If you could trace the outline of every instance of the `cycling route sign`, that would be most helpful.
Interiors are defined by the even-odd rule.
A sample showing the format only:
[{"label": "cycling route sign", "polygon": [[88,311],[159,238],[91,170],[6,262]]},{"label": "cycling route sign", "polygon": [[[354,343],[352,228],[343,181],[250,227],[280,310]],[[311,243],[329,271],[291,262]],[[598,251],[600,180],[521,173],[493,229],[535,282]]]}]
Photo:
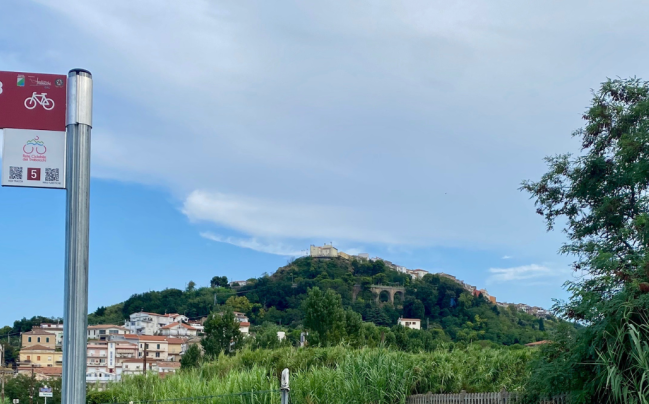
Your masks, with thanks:
[{"label": "cycling route sign", "polygon": [[66,95],[66,85],[67,77],[63,75],[10,72],[0,72],[0,128],[28,129],[58,131],[65,131]]},{"label": "cycling route sign", "polygon": [[4,129],[2,156],[1,186],[50,188],[65,188],[66,108],[67,76],[61,75],[13,72],[0,72],[0,130]]},{"label": "cycling route sign", "polygon": [[1,179],[2,186],[50,188],[65,188],[65,132],[54,131],[11,129],[5,129],[4,134]]}]

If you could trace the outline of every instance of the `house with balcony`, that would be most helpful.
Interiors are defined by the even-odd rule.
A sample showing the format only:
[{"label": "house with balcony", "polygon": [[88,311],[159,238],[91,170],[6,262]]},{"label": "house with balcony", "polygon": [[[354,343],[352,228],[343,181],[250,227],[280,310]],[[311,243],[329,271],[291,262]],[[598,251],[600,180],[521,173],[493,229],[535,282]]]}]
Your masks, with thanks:
[{"label": "house with balcony", "polygon": [[196,336],[198,331],[196,328],[187,324],[183,323],[177,323],[175,322],[160,328],[160,335],[167,336]]},{"label": "house with balcony", "polygon": [[146,356],[148,359],[162,361],[168,360],[168,354],[169,350],[167,337],[161,336],[139,336],[138,354],[138,358],[143,358]]},{"label": "house with balcony", "polygon": [[174,338],[171,337],[167,338],[168,348],[168,361],[179,361],[181,357],[186,351],[188,346],[187,339],[179,338]]},{"label": "house with balcony", "polygon": [[186,323],[189,319],[185,316],[177,313],[167,314],[162,314],[143,312],[140,312],[131,314],[129,320],[126,321],[124,327],[128,329],[130,334],[145,335],[159,335],[161,328],[176,322],[181,323]]},{"label": "house with balcony", "polygon": [[[121,365],[121,369],[118,374],[123,375],[128,375],[143,374],[145,363],[144,358],[138,358],[134,359],[125,360]],[[158,362],[151,359],[146,359],[146,371],[148,372],[153,371],[158,372]]]},{"label": "house with balcony", "polygon": [[62,352],[54,350],[56,348],[40,345],[30,345],[32,346],[25,347],[20,350],[19,361],[19,366],[36,367],[62,367]]},{"label": "house with balcony", "polygon": [[32,373],[34,375],[34,379],[38,381],[49,381],[54,379],[61,378],[62,374],[62,367],[40,367],[22,366],[17,367],[17,373],[31,377]]},{"label": "house with balcony", "polygon": [[87,346],[87,372],[108,372],[108,363],[109,351],[108,344],[88,343]]},{"label": "house with balcony", "polygon": [[124,334],[129,333],[129,329],[116,325],[93,325],[87,327],[87,339],[92,340],[97,340],[104,341],[108,339],[108,336],[113,335]]}]

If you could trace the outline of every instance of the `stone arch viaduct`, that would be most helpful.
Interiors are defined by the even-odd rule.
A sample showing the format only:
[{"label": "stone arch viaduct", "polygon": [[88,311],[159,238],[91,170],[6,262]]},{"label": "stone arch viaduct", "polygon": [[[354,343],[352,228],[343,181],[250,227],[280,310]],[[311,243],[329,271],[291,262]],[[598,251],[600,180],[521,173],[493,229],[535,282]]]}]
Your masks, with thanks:
[{"label": "stone arch viaduct", "polygon": [[[405,287],[394,286],[370,285],[370,290],[377,295],[375,299],[376,303],[380,302],[380,294],[384,291],[388,293],[389,298],[389,302],[394,303],[394,298],[396,294],[400,294],[402,303],[405,296]],[[355,285],[353,291],[353,300],[355,301],[357,296],[361,291],[361,285]]]}]

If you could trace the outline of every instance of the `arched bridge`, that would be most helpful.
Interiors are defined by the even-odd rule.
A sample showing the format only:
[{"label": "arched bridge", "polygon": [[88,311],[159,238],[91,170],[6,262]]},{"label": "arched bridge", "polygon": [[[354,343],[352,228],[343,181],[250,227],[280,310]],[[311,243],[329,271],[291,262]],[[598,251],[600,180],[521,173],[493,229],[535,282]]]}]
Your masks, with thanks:
[{"label": "arched bridge", "polygon": [[[370,290],[377,295],[375,299],[376,303],[380,302],[380,296],[383,291],[387,292],[388,296],[388,301],[394,304],[394,298],[396,294],[400,294],[401,302],[405,301],[404,300],[405,294],[405,287],[394,286],[374,285],[370,285]],[[361,292],[361,285],[355,285],[353,292],[353,300],[356,300],[357,295]]]}]

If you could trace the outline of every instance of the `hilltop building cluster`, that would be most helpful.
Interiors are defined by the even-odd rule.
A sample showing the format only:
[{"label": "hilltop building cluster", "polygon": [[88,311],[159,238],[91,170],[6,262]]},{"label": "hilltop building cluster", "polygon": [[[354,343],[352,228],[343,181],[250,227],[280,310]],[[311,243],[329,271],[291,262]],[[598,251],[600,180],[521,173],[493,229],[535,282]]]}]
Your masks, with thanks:
[{"label": "hilltop building cluster", "polygon": [[[375,261],[380,260],[390,269],[406,274],[410,275],[412,279],[421,279],[431,272],[421,269],[409,269],[378,257],[369,258],[369,254],[365,253],[354,255],[340,251],[331,244],[325,244],[321,247],[312,245],[310,247],[310,256],[316,258],[334,258],[338,257],[349,260],[356,259],[363,261]],[[550,314],[550,312],[540,307],[523,304],[517,304],[502,302],[498,302],[495,296],[490,295],[486,289],[480,289],[461,280],[452,275],[441,272],[432,274],[454,281],[459,284],[472,295],[477,297],[481,295],[493,303],[501,307],[506,307],[513,306],[519,310],[538,317],[543,317]]]},{"label": "hilltop building cluster", "polygon": [[[87,327],[87,360],[86,383],[97,384],[101,387],[112,381],[119,381],[124,374],[142,374],[144,370],[157,372],[163,377],[168,373],[173,373],[180,368],[180,359],[190,345],[200,343],[200,337],[203,333],[205,317],[193,322],[185,316],[177,313],[169,314],[150,313],[141,311],[130,315],[124,326],[116,325],[92,325]],[[43,380],[62,376],[62,364],[63,324],[42,323],[39,327],[35,327],[30,331],[21,334],[21,347],[17,370],[19,374],[34,374],[36,378]],[[234,312],[240,330],[244,336],[249,334],[250,322],[244,313]]]}]

